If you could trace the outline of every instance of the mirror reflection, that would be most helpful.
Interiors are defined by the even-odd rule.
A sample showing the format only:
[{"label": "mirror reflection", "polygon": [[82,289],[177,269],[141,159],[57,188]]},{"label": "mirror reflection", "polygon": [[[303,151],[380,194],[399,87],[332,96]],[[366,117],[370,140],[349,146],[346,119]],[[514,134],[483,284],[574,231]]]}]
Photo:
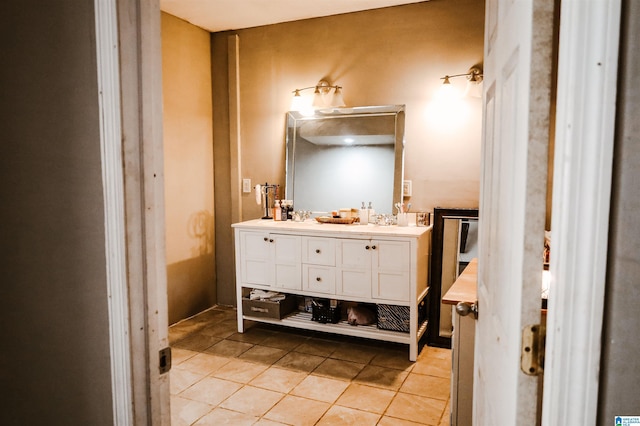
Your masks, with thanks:
[{"label": "mirror reflection", "polygon": [[[478,218],[445,217],[443,227],[442,269],[441,276],[441,298],[446,294],[457,278],[472,259],[478,257]],[[442,306],[441,303],[439,335],[450,338],[452,336],[453,326],[452,311],[449,306]]]},{"label": "mirror reflection", "polygon": [[432,256],[430,286],[428,341],[428,345],[450,348],[453,325],[451,305],[442,305],[442,298],[450,288],[470,261],[478,256],[478,209],[454,208],[434,208],[434,215],[432,241]]},{"label": "mirror reflection", "polygon": [[286,197],[293,200],[295,209],[321,213],[342,208],[359,208],[362,202],[371,203],[376,212],[389,214],[393,212],[394,201],[401,201],[403,158],[404,106],[393,106],[345,108],[316,113],[312,116],[305,116],[293,110],[287,114],[287,160]]}]

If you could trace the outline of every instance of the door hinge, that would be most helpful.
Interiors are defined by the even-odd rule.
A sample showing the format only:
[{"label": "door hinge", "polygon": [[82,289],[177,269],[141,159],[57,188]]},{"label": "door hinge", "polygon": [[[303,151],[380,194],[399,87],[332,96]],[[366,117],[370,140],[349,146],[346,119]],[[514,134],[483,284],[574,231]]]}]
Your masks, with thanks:
[{"label": "door hinge", "polygon": [[172,359],[171,354],[171,348],[167,347],[159,350],[159,373],[162,374],[169,372],[171,368]]},{"label": "door hinge", "polygon": [[543,373],[544,369],[546,330],[546,326],[538,324],[534,324],[523,327],[522,336],[521,359],[521,369],[525,374],[535,376]]}]

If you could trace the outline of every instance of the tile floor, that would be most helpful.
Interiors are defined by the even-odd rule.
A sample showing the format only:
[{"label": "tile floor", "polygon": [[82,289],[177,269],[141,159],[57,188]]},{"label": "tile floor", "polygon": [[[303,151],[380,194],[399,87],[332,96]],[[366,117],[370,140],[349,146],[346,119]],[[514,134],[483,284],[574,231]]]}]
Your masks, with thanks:
[{"label": "tile floor", "polygon": [[174,364],[170,373],[172,425],[359,425],[449,425],[449,411],[451,354],[449,350],[424,346],[416,363],[408,361],[408,345],[403,345],[307,331],[256,323],[243,334],[237,333],[236,310],[228,307],[215,307],[170,327],[169,334]]}]

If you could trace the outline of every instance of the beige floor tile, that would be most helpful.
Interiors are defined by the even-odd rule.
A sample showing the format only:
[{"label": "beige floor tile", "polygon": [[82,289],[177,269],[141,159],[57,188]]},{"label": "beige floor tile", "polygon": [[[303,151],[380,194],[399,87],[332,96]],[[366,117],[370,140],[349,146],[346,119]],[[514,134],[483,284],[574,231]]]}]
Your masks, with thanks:
[{"label": "beige floor tile", "polygon": [[208,336],[217,337],[225,339],[234,334],[237,333],[237,324],[236,320],[227,320],[203,328],[200,333]]},{"label": "beige floor tile", "polygon": [[449,379],[412,373],[411,372],[400,389],[400,392],[408,393],[447,401],[450,395],[450,379]]},{"label": "beige floor tile", "polygon": [[296,352],[289,352],[275,363],[274,365],[280,367],[309,373],[313,370],[326,359],[323,357],[307,354]]},{"label": "beige floor tile", "polygon": [[442,417],[440,421],[439,426],[449,426],[450,424],[451,403],[451,399],[449,398]]},{"label": "beige floor tile", "polygon": [[172,366],[175,367],[179,365],[183,362],[192,357],[196,355],[201,352],[192,351],[185,349],[175,348],[171,348],[171,352]]},{"label": "beige floor tile", "polygon": [[207,353],[225,357],[237,357],[248,350],[254,346],[248,343],[226,340],[221,340],[220,342],[206,349],[205,352]]},{"label": "beige floor tile", "polygon": [[269,367],[264,365],[235,359],[231,359],[228,363],[221,367],[211,374],[214,377],[245,384],[249,382]]},{"label": "beige floor tile", "polygon": [[264,416],[264,418],[288,424],[300,426],[310,426],[315,424],[324,414],[329,409],[330,404],[289,395],[284,398]]},{"label": "beige floor tile", "polygon": [[425,425],[426,423],[413,422],[408,420],[401,419],[385,416],[383,416],[378,423],[378,426],[410,426]]},{"label": "beige floor tile", "polygon": [[428,375],[445,378],[450,378],[451,374],[451,360],[448,358],[442,358],[430,357],[417,363],[411,371],[411,372],[415,373]]},{"label": "beige floor tile", "polygon": [[325,402],[330,403],[334,403],[345,390],[349,386],[349,382],[320,376],[309,375],[297,386],[291,391],[291,395],[293,395]]},{"label": "beige floor tile", "polygon": [[434,347],[429,346],[425,346],[421,352],[418,358],[418,362],[419,362],[426,358],[430,358],[451,359],[451,351],[450,349]]},{"label": "beige floor tile", "polygon": [[308,340],[308,338],[297,334],[282,333],[278,332],[266,338],[265,340],[261,342],[261,345],[286,350],[291,350],[295,348]]},{"label": "beige floor tile", "polygon": [[250,385],[278,392],[287,393],[291,391],[296,386],[306,377],[305,373],[274,367],[270,367],[251,381]]},{"label": "beige floor tile", "polygon": [[172,395],[176,395],[193,385],[195,383],[202,379],[205,375],[201,373],[196,373],[185,370],[182,370],[178,368],[173,368],[170,372],[170,392]]},{"label": "beige floor tile", "polygon": [[255,416],[261,416],[273,407],[279,401],[284,397],[283,393],[268,390],[249,386],[245,386],[239,390],[224,401],[219,407]]},{"label": "beige floor tile", "polygon": [[358,375],[365,366],[364,364],[334,359],[326,359],[312,372],[315,374],[346,380],[351,380]]},{"label": "beige floor tile", "polygon": [[171,426],[189,426],[213,409],[214,407],[208,404],[179,397],[179,396],[172,395],[170,399],[171,413]]},{"label": "beige floor tile", "polygon": [[332,406],[316,425],[321,426],[349,425],[362,426],[366,426],[368,425],[375,426],[380,418],[379,414],[370,413],[350,408],[337,406]]},{"label": "beige floor tile", "polygon": [[397,392],[393,391],[369,386],[352,383],[340,397],[335,404],[342,406],[378,414],[383,414]]},{"label": "beige floor tile", "polygon": [[405,371],[370,365],[366,365],[354,380],[356,382],[387,389],[396,390],[400,389],[404,381],[409,373]]},{"label": "beige floor tile", "polygon": [[168,337],[171,345],[176,342],[190,335],[198,332],[208,324],[191,320],[190,320],[185,320],[173,325],[169,329]]},{"label": "beige floor tile", "polygon": [[377,354],[376,348],[369,346],[364,346],[346,342],[339,345],[331,355],[331,358],[365,364],[369,363]]},{"label": "beige floor tile", "polygon": [[266,339],[274,334],[274,332],[269,330],[265,330],[253,327],[253,328],[245,329],[245,333],[240,333],[236,332],[229,336],[227,339],[236,341],[240,341],[248,343],[256,344],[260,344]]},{"label": "beige floor tile", "polygon": [[408,355],[408,350],[393,350],[385,349],[387,350],[382,350],[371,360],[370,364],[383,367],[397,369],[408,372],[413,370],[416,363],[409,360]]},{"label": "beige floor tile", "polygon": [[217,426],[221,425],[244,426],[254,425],[258,418],[253,416],[220,408],[216,408],[193,425],[196,426]]},{"label": "beige floor tile", "polygon": [[181,393],[180,396],[190,399],[207,403],[216,406],[227,398],[241,388],[241,385],[230,381],[209,377],[205,377]]},{"label": "beige floor tile", "polygon": [[289,426],[288,424],[270,420],[269,419],[261,418],[261,419],[257,421],[254,425],[255,426]]},{"label": "beige floor tile", "polygon": [[285,355],[286,355],[287,351],[281,349],[259,345],[256,345],[251,348],[242,354],[239,358],[243,360],[256,362],[261,363],[267,365],[271,365],[277,361]]},{"label": "beige floor tile", "polygon": [[385,416],[408,420],[420,423],[424,423],[430,425],[437,425],[441,418],[447,402],[443,401],[404,393],[398,393],[391,403],[385,414]]},{"label": "beige floor tile", "polygon": [[338,348],[339,344],[333,341],[313,338],[306,341],[300,345],[295,348],[295,351],[298,352],[316,355],[317,356],[328,357]]},{"label": "beige floor tile", "polygon": [[193,351],[202,352],[222,340],[220,337],[207,336],[197,333],[186,336],[186,337],[171,344],[171,346],[176,348],[185,349]]},{"label": "beige floor tile", "polygon": [[210,374],[217,370],[229,362],[229,358],[212,355],[205,353],[199,353],[178,365],[176,368],[206,375]]}]

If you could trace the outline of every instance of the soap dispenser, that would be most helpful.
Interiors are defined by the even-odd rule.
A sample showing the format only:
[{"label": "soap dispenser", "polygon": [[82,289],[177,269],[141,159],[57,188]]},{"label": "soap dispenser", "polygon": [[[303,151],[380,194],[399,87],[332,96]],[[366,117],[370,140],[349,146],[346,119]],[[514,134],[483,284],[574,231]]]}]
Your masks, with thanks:
[{"label": "soap dispenser", "polygon": [[282,212],[279,199],[275,201],[274,212],[274,220],[277,221],[281,221],[282,219]]},{"label": "soap dispenser", "polygon": [[375,212],[374,208],[372,207],[372,203],[373,202],[369,201],[368,208],[368,221],[370,222],[374,222]]},{"label": "soap dispenser", "polygon": [[360,225],[367,225],[369,221],[369,210],[365,207],[365,203],[363,200],[361,207],[359,211],[359,221]]}]

